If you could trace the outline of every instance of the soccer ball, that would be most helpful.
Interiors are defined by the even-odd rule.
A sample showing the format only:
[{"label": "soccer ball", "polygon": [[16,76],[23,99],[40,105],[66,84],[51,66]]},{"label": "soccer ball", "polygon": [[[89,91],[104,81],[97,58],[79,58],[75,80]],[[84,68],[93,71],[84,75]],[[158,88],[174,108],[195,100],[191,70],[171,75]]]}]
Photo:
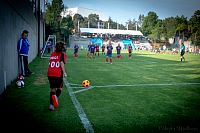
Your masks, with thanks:
[{"label": "soccer ball", "polygon": [[24,80],[24,76],[22,75],[20,75],[16,78],[19,80]]},{"label": "soccer ball", "polygon": [[20,88],[24,87],[24,83],[25,84],[23,80],[17,80],[16,83],[17,87]]},{"label": "soccer ball", "polygon": [[82,86],[86,88],[90,86],[90,84],[89,80],[85,80],[82,82]]}]

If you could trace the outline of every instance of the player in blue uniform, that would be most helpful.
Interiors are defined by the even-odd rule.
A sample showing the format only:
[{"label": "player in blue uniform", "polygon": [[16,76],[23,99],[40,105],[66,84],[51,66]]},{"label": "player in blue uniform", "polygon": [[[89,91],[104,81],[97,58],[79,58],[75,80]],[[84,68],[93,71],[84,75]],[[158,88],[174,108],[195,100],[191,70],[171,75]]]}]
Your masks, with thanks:
[{"label": "player in blue uniform", "polygon": [[110,64],[112,64],[112,52],[113,48],[111,43],[110,41],[107,47],[107,50],[106,63],[108,63],[108,58],[110,58]]},{"label": "player in blue uniform", "polygon": [[117,55],[117,59],[120,59],[121,57],[121,47],[119,43],[117,47],[116,46]]},{"label": "player in blue uniform", "polygon": [[74,55],[76,59],[78,57],[78,53],[79,47],[76,43],[74,46]]},{"label": "player in blue uniform", "polygon": [[93,58],[95,58],[95,48],[96,48],[95,44],[92,44],[90,47],[90,56],[91,60]]},{"label": "player in blue uniform", "polygon": [[90,57],[90,50],[92,43],[90,42],[88,46],[87,58],[88,57]]},{"label": "player in blue uniform", "polygon": [[181,63],[184,59],[185,62],[185,56],[184,58],[185,50],[185,46],[183,42],[181,45],[180,53]]}]

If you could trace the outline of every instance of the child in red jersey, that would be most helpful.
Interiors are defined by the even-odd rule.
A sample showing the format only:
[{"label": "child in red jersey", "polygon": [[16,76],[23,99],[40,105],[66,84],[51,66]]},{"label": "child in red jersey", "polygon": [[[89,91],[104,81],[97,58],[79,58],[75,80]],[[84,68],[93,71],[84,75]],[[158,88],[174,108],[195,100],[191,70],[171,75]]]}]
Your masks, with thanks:
[{"label": "child in red jersey", "polygon": [[100,45],[96,44],[96,49],[95,47],[96,50],[95,55],[96,57],[96,53],[99,57],[99,46]]},{"label": "child in red jersey", "polygon": [[103,44],[101,48],[102,48],[102,55],[105,55],[105,44]]},{"label": "child in red jersey", "polygon": [[132,47],[130,43],[128,47],[129,58],[133,58],[131,57],[132,55]]},{"label": "child in red jersey", "polygon": [[57,99],[60,95],[62,90],[63,84],[63,74],[66,78],[67,76],[67,74],[65,70],[64,65],[66,62],[66,55],[63,51],[64,47],[64,43],[62,42],[57,42],[55,51],[51,54],[49,62],[49,65],[47,73],[48,78],[50,85],[51,90],[50,93],[50,103],[49,110],[53,111],[54,109],[54,107],[58,107],[58,99]]}]

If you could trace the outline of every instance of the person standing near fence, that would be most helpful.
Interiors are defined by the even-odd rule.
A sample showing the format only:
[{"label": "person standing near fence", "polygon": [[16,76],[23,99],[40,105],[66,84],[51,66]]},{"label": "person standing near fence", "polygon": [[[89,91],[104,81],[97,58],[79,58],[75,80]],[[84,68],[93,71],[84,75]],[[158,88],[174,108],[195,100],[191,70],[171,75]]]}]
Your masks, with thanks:
[{"label": "person standing near fence", "polygon": [[27,77],[32,74],[32,73],[29,68],[28,63],[28,56],[30,44],[28,38],[28,33],[30,33],[26,30],[25,29],[22,33],[21,37],[18,41],[17,47],[19,59],[20,59],[21,75],[24,75],[22,76]]}]

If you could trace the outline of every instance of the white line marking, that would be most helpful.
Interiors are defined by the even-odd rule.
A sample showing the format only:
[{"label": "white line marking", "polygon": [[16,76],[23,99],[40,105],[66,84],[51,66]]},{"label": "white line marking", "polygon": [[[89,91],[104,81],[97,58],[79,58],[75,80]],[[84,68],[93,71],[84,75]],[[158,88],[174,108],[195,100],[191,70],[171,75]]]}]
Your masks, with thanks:
[{"label": "white line marking", "polygon": [[49,57],[41,56],[41,58],[47,59],[48,58],[49,60],[50,56]]},{"label": "white line marking", "polygon": [[81,92],[90,90],[94,88],[94,86],[90,86],[90,87],[82,89],[83,90],[80,90],[73,92],[75,94]]},{"label": "white line marking", "polygon": [[70,87],[73,89],[79,89],[79,88],[83,89],[85,87]]},{"label": "white line marking", "polygon": [[179,85],[199,85],[200,83],[165,83],[161,84],[139,84],[125,85],[112,85],[98,86],[93,86],[98,88],[107,87],[122,87],[137,86],[171,86],[176,85],[174,86]]},{"label": "white line marking", "polygon": [[72,86],[83,86],[79,84],[76,84],[68,83]]},{"label": "white line marking", "polygon": [[77,99],[74,93],[73,92],[73,91],[70,85],[66,79],[64,79],[65,86],[67,87],[68,92],[75,107],[77,111],[81,121],[83,125],[86,130],[86,133],[94,133],[94,130],[91,124],[84,111],[81,105]]},{"label": "white line marking", "polygon": [[[98,86],[90,86],[90,87],[86,89],[82,89],[74,92],[72,93],[78,93],[90,90],[94,88],[106,88],[111,87],[109,88],[122,87],[127,87],[142,86],[173,86],[182,85],[180,86],[187,85],[200,85],[200,83],[170,83],[172,84],[168,83],[163,83],[165,84],[137,84],[127,85],[129,84],[125,85],[114,85],[116,84],[112,85]],[[75,88],[81,88],[79,87],[72,87]]]}]

